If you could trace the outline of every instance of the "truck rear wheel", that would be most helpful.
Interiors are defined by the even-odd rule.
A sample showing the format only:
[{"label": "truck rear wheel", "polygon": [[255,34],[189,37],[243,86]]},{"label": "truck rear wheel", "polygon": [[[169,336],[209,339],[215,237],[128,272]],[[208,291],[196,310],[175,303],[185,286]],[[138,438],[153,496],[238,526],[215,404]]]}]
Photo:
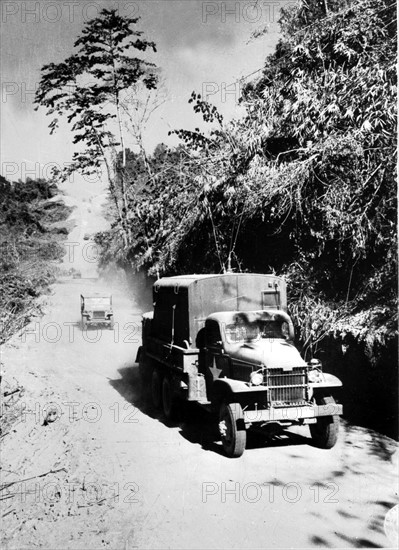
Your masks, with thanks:
[{"label": "truck rear wheel", "polygon": [[[328,416],[318,417],[316,424],[310,424],[310,432],[315,446],[325,449],[330,449],[336,444],[338,436],[339,426],[339,415]],[[329,395],[325,397],[321,397],[317,399],[317,405],[328,405],[330,404],[335,405],[335,399]]]},{"label": "truck rear wheel", "polygon": [[155,367],[152,374],[151,385],[151,389],[152,403],[155,409],[160,409],[162,404],[162,375],[160,371]]},{"label": "truck rear wheel", "polygon": [[178,419],[179,407],[179,402],[177,396],[174,394],[171,380],[168,376],[164,376],[162,384],[162,400],[163,410],[164,414],[167,419],[172,421]]},{"label": "truck rear wheel", "polygon": [[246,444],[246,431],[243,413],[241,405],[238,403],[223,403],[220,408],[219,419],[219,429],[224,450],[228,456],[233,458],[240,457],[244,452]]}]

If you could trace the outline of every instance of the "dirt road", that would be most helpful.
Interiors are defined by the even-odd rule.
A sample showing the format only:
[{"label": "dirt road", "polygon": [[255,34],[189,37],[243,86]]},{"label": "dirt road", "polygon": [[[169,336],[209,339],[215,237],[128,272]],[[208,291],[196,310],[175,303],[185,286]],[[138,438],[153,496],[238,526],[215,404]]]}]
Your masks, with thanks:
[{"label": "dirt road", "polygon": [[[47,301],[46,314],[4,348],[2,358],[9,379],[14,376],[26,389],[19,402],[23,415],[12,431],[4,437],[2,446],[3,484],[2,516],[3,546],[9,549],[41,547],[46,549],[223,548],[393,547],[395,540],[385,535],[384,522],[387,512],[397,504],[397,447],[395,442],[372,431],[343,423],[339,441],[336,447],[328,451],[313,448],[306,428],[269,441],[253,436],[244,455],[235,460],[224,457],[215,431],[206,414],[194,409],[185,423],[168,426],[159,415],[142,407],[135,358],[140,336],[140,310],[143,288],[132,294],[122,280],[109,282],[94,279],[95,267],[87,258],[75,262],[86,278],[59,280]],[[116,329],[81,331],[79,324],[79,294],[94,291],[113,292]],[[69,240],[78,242],[74,252],[83,257],[83,232],[98,229],[96,225],[86,224],[84,231],[79,223]],[[393,533],[395,516],[387,521],[388,532]],[[74,214],[78,223],[83,217],[79,210]]]}]

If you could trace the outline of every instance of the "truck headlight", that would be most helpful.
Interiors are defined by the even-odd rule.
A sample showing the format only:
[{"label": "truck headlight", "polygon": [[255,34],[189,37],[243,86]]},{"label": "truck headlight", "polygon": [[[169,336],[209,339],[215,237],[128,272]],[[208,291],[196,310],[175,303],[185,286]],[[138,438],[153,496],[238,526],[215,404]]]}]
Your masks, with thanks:
[{"label": "truck headlight", "polygon": [[322,373],[318,370],[316,369],[314,369],[308,372],[308,378],[309,382],[313,383],[317,383],[322,381],[323,379]]},{"label": "truck headlight", "polygon": [[259,385],[263,383],[263,374],[260,372],[252,372],[250,376],[250,381],[252,385]]}]

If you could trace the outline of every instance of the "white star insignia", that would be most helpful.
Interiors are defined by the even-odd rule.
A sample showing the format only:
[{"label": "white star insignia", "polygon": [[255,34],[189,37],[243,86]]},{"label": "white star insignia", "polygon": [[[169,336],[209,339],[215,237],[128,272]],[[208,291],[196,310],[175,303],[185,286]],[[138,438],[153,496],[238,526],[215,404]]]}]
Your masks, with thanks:
[{"label": "white star insignia", "polygon": [[218,369],[216,363],[216,359],[217,358],[213,357],[213,363],[212,368],[210,367],[209,369],[213,376],[214,381],[216,379],[217,379],[222,371],[222,369]]}]

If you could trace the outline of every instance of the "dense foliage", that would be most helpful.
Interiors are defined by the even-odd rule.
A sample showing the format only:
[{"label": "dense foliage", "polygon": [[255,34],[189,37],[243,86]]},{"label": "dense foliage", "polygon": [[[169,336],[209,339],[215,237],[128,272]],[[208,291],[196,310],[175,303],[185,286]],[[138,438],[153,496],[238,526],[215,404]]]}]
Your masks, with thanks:
[{"label": "dense foliage", "polygon": [[38,310],[37,299],[55,279],[55,262],[64,256],[62,241],[68,233],[66,227],[59,223],[66,219],[72,211],[59,199],[53,199],[58,193],[57,187],[43,180],[11,183],[0,176],[0,338],[0,344],[4,343],[15,331],[23,327]]},{"label": "dense foliage", "polygon": [[[242,100],[247,116],[226,125],[218,112],[194,93],[190,99],[195,109],[213,127],[207,136],[199,131],[178,130],[183,145],[176,151],[163,152],[172,166],[165,174],[157,164],[157,152],[153,156],[152,183],[145,193],[135,193],[131,219],[134,235],[128,253],[119,255],[120,259],[163,273],[224,270],[230,264],[236,269],[262,272],[273,271],[286,274],[289,280],[291,309],[305,349],[312,353],[327,333],[351,334],[371,348],[384,345],[396,330],[396,70],[396,5],[386,0],[312,0],[283,10],[281,20],[282,37],[274,54],[267,58],[260,78],[244,87]],[[106,250],[114,250],[118,242],[108,234]],[[134,189],[138,179],[132,179]]]}]

